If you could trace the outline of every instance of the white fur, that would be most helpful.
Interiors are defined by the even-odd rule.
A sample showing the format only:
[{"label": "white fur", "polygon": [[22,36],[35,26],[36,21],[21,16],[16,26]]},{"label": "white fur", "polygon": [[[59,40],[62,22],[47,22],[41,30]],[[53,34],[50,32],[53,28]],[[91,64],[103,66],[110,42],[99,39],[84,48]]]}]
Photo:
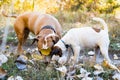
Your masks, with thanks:
[{"label": "white fur", "polygon": [[104,20],[100,18],[96,17],[91,18],[96,21],[98,21],[102,24],[104,25],[104,29],[107,33],[108,31],[108,27]]},{"label": "white fur", "polygon": [[48,47],[47,44],[48,46],[47,39],[48,37],[52,36],[56,36],[56,34],[54,32],[50,34],[45,37],[45,44],[43,44],[42,49],[48,49]]},{"label": "white fur", "polygon": [[67,61],[67,57],[65,56],[63,56],[59,58],[58,63],[62,65],[64,65]]},{"label": "white fur", "polygon": [[54,61],[58,61],[60,57],[58,56],[53,55],[51,60]]},{"label": "white fur", "polygon": [[[96,48],[94,47],[99,46],[101,52],[104,57],[109,63],[109,65],[113,68],[118,70],[116,66],[115,68],[115,66],[111,64],[111,61],[108,55],[108,49],[110,41],[109,40],[107,25],[103,19],[99,18],[95,18],[97,17],[93,18],[93,20],[99,21],[103,24],[104,28],[104,30],[102,30],[99,32],[97,32],[91,27],[75,28],[69,30],[62,39],[66,44],[68,44],[72,45],[72,46],[74,53],[74,59],[75,63],[77,62],[79,55],[81,49],[88,48]],[[64,51],[65,51],[65,47],[63,43],[62,43],[60,39],[55,45],[55,46],[59,46],[62,50],[63,54],[65,54]]]}]

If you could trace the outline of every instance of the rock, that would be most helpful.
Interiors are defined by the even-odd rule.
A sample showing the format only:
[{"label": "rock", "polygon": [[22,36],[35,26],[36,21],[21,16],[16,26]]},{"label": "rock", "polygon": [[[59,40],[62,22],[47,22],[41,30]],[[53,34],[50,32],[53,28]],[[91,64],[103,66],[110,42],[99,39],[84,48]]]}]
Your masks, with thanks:
[{"label": "rock", "polygon": [[20,55],[17,59],[16,61],[15,59],[15,63],[18,69],[22,70],[27,68],[27,64],[26,66],[27,62],[27,60],[28,60],[26,56],[22,55]]},{"label": "rock", "polygon": [[5,55],[1,54],[0,55],[0,67],[4,62],[5,64],[8,60],[8,59]]}]

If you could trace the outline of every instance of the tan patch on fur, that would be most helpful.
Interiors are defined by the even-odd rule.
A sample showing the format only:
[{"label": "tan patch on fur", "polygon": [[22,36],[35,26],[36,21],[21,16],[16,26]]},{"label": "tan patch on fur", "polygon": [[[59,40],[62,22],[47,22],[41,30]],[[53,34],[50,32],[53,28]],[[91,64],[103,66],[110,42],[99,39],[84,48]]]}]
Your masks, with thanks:
[{"label": "tan patch on fur", "polygon": [[96,32],[100,32],[102,30],[100,29],[94,28],[92,29],[96,31]]}]

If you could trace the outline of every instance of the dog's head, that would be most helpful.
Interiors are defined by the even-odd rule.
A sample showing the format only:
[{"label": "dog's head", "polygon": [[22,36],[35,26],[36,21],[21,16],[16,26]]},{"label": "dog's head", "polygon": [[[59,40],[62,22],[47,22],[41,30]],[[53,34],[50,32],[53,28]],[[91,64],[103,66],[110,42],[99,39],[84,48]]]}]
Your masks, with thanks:
[{"label": "dog's head", "polygon": [[42,50],[47,50],[45,51],[50,50],[49,52],[50,52],[52,47],[53,47],[56,42],[57,44],[57,42],[59,39],[58,35],[57,35],[54,33],[46,35],[45,36],[43,35],[38,35],[35,39],[34,37],[33,43],[36,42],[37,42],[38,49],[41,53]]},{"label": "dog's head", "polygon": [[61,57],[62,55],[62,49],[60,47],[56,46],[55,45],[52,49],[51,54],[51,58],[53,55]]},{"label": "dog's head", "polygon": [[53,61],[57,61],[61,56],[62,58],[62,52],[61,48],[57,47],[59,46],[54,46],[50,54],[51,60]]}]

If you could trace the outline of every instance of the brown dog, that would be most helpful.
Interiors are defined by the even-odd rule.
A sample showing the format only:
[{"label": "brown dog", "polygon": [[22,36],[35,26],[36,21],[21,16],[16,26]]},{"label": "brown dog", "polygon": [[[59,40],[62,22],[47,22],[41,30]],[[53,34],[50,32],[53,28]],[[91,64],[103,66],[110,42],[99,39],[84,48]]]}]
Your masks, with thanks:
[{"label": "brown dog", "polygon": [[27,12],[22,14],[18,16],[14,15],[6,15],[5,12],[2,12],[3,15],[7,17],[12,17],[16,18],[14,25],[14,29],[17,35],[19,41],[17,50],[18,50],[19,53],[22,53],[23,52],[22,47],[23,44],[26,40],[29,34],[29,32],[31,32],[36,35],[36,37],[33,42],[33,44],[36,40],[38,44],[37,44],[39,52],[42,49],[46,49],[50,48],[51,49],[54,44],[61,38],[61,35],[62,29],[60,24],[56,18],[48,14],[42,14],[35,12]]}]

